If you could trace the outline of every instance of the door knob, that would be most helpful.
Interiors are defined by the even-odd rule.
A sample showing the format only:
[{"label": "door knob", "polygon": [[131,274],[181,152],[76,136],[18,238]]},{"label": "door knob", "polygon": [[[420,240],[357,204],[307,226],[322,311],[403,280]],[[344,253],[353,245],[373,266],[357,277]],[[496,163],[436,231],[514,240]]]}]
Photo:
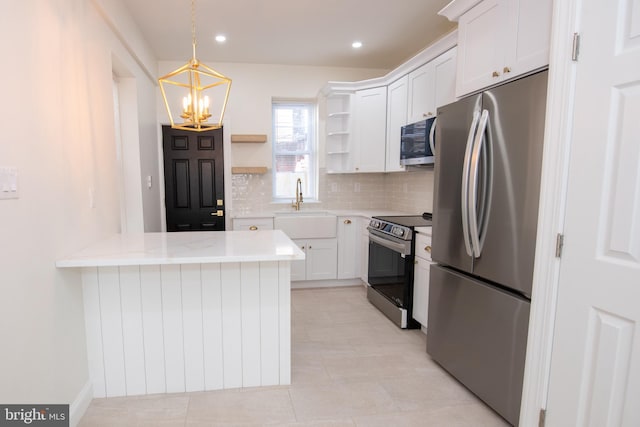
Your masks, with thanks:
[{"label": "door knob", "polygon": [[509,67],[504,67],[503,70],[504,73],[508,73],[512,71],[511,70]]},{"label": "door knob", "polygon": [[344,220],[344,224],[348,224],[347,225],[352,223],[353,222],[349,219],[345,219],[347,220]]},{"label": "door knob", "polygon": [[500,73],[499,75],[499,72],[495,71],[492,73],[492,77],[499,77]]}]

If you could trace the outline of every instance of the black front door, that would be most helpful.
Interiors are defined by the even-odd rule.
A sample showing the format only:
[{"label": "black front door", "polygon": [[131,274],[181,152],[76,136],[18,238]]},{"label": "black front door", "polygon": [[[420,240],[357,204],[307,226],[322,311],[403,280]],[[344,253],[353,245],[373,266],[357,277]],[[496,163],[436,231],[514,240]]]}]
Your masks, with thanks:
[{"label": "black front door", "polygon": [[225,229],[223,142],[223,130],[219,129],[203,132],[196,132],[173,129],[169,126],[163,126],[163,142],[167,231],[220,231]]}]

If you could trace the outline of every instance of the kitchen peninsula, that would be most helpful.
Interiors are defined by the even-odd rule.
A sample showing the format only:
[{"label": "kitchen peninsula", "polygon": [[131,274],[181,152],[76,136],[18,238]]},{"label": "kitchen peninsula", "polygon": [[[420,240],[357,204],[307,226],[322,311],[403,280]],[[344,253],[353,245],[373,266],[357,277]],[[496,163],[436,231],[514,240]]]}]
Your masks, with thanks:
[{"label": "kitchen peninsula", "polygon": [[304,259],[304,254],[281,230],[249,231],[118,234],[55,263],[58,268],[81,268],[89,374],[93,389],[93,398],[289,384],[291,379],[290,298],[290,261]]}]

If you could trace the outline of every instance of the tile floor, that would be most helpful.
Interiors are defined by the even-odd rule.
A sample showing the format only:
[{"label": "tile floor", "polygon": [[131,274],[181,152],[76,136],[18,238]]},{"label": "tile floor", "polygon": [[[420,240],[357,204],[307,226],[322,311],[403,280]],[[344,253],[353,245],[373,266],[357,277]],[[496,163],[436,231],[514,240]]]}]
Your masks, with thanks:
[{"label": "tile floor", "polygon": [[81,421],[79,426],[257,426],[268,425],[291,426],[447,426],[508,426],[503,420],[433,362],[425,352],[426,337],[420,330],[400,330],[367,302],[364,287],[353,287],[292,290],[292,385],[272,387],[121,398],[94,399]]}]

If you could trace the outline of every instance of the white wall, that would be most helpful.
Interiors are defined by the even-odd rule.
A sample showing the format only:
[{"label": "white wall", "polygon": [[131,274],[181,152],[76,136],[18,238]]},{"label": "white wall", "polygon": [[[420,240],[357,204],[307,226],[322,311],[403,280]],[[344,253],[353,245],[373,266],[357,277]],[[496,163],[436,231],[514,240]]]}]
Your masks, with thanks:
[{"label": "white wall", "polygon": [[[158,164],[159,153],[158,138],[159,131],[155,104],[159,92],[157,84],[157,63],[151,51],[121,0],[90,0],[102,18],[103,24],[110,29],[107,33],[108,43],[113,49],[112,58],[115,75],[126,78],[126,86],[135,88],[134,93],[127,94],[126,99],[132,100],[133,105],[126,105],[126,109],[136,111],[129,116],[121,118],[123,128],[120,134],[131,136],[123,142],[134,154],[125,160],[128,174],[134,176],[135,182],[132,178],[125,182],[127,197],[131,200],[127,204],[127,215],[135,227],[129,227],[128,231],[160,231],[162,227],[161,212],[163,208],[160,199],[162,181]],[[147,179],[151,175],[152,187],[147,188]]]},{"label": "white wall", "polygon": [[[4,100],[0,107],[3,129],[0,133],[0,166],[16,166],[19,171],[19,200],[0,200],[0,343],[0,403],[73,403],[88,380],[81,287],[78,272],[55,269],[56,260],[120,229],[120,218],[115,157],[111,59],[113,53],[126,63],[136,78],[146,79],[139,66],[88,0],[23,0],[4,3],[0,15],[0,56],[5,61],[0,71]],[[155,104],[146,102],[140,115],[155,118]],[[149,97],[144,88],[149,82],[139,85],[139,97]],[[154,133],[152,140],[155,149],[157,140]]]}]

